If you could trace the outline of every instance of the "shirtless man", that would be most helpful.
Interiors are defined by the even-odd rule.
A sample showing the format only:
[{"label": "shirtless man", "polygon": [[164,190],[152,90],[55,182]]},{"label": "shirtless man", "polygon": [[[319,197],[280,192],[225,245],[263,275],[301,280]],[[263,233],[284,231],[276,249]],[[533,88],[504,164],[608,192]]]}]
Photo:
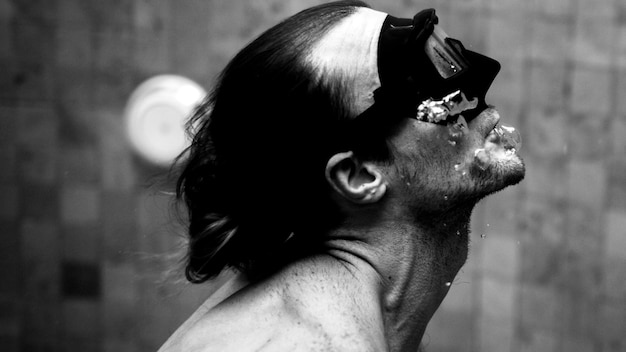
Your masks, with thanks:
[{"label": "shirtless man", "polygon": [[185,273],[191,282],[202,283],[233,271],[233,278],[203,304],[160,349],[164,351],[417,351],[427,324],[446,295],[457,272],[466,263],[470,214],[479,199],[523,180],[525,167],[516,153],[518,139],[514,130],[500,125],[498,112],[483,99],[500,67],[496,61],[465,49],[459,41],[446,37],[433,10],[420,11],[413,19],[399,19],[371,9],[359,2],[341,2],[322,5],[303,11],[270,29],[242,50],[226,67],[212,96],[199,108],[191,123],[194,139],[182,166],[177,192],[188,208],[190,241]]}]

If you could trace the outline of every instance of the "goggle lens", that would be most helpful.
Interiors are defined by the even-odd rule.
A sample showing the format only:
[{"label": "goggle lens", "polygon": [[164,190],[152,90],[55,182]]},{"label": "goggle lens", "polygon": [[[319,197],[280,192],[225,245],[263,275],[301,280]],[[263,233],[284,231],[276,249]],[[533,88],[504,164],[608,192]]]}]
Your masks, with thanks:
[{"label": "goggle lens", "polygon": [[425,53],[433,64],[441,77],[445,79],[451,78],[465,70],[469,67],[469,64],[461,53],[463,49],[462,44],[457,40],[448,37],[448,36],[442,29],[435,25],[433,33],[427,38],[425,45]]}]

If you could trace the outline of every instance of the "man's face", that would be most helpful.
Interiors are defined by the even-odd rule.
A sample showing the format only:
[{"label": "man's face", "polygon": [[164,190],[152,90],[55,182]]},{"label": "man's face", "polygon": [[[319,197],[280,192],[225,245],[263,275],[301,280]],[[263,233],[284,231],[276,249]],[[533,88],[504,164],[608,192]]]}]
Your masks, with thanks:
[{"label": "man's face", "polygon": [[395,159],[389,176],[396,189],[408,196],[413,206],[426,211],[446,210],[463,202],[474,202],[487,195],[519,182],[523,179],[525,171],[524,165],[515,148],[510,128],[502,127],[499,122],[500,116],[494,108],[488,108],[468,123],[459,117],[453,119],[446,124],[440,124],[412,119],[403,119],[397,134],[390,140],[394,150]]},{"label": "man's face", "polygon": [[[395,192],[411,202],[412,206],[428,211],[446,210],[466,201],[474,202],[485,196],[521,181],[525,171],[523,163],[514,150],[515,145],[506,142],[507,138],[499,138],[496,132],[507,132],[498,126],[499,114],[493,109],[487,109],[466,124],[461,116],[478,105],[472,105],[450,110],[450,116],[443,122],[409,118],[402,119],[396,134],[390,138],[395,159],[388,171],[391,192]],[[381,86],[377,64],[380,32],[387,14],[364,8],[344,20],[332,29],[314,47],[309,58],[311,63],[318,71],[341,77],[350,98],[352,111],[357,115],[363,112],[374,103],[374,91]],[[462,96],[470,101],[476,97]],[[391,116],[389,121],[398,121]]]}]

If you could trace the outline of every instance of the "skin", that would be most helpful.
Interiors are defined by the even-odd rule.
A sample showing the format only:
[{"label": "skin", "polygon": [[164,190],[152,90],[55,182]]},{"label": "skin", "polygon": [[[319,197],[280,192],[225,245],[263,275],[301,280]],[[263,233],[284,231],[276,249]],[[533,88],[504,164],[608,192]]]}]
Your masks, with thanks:
[{"label": "skin", "polygon": [[[342,226],[324,234],[324,250],[295,262],[260,282],[248,282],[243,274],[238,274],[205,302],[198,310],[161,348],[160,352],[199,351],[416,351],[429,321],[450,289],[450,284],[467,259],[469,223],[471,212],[476,203],[485,196],[521,181],[524,174],[523,163],[516,154],[505,153],[502,144],[485,142],[500,117],[495,110],[489,108],[451,138],[451,127],[407,118],[399,123],[395,133],[389,140],[394,157],[391,163],[377,163],[362,161],[349,151],[335,155],[328,161],[326,179],[335,191],[334,198],[348,216]],[[477,161],[475,152],[486,147],[490,158],[487,163]],[[347,69],[358,71],[357,65]]]}]

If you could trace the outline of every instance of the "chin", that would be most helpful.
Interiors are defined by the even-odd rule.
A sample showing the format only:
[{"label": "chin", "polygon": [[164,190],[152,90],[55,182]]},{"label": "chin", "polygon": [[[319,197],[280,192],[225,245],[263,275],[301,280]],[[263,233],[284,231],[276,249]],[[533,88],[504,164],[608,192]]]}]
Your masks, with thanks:
[{"label": "chin", "polygon": [[519,183],[524,179],[525,173],[525,165],[522,159],[516,154],[512,154],[497,158],[491,158],[489,165],[474,165],[470,171],[472,176],[477,182],[477,191],[482,197],[499,191],[509,186],[515,185]]}]

